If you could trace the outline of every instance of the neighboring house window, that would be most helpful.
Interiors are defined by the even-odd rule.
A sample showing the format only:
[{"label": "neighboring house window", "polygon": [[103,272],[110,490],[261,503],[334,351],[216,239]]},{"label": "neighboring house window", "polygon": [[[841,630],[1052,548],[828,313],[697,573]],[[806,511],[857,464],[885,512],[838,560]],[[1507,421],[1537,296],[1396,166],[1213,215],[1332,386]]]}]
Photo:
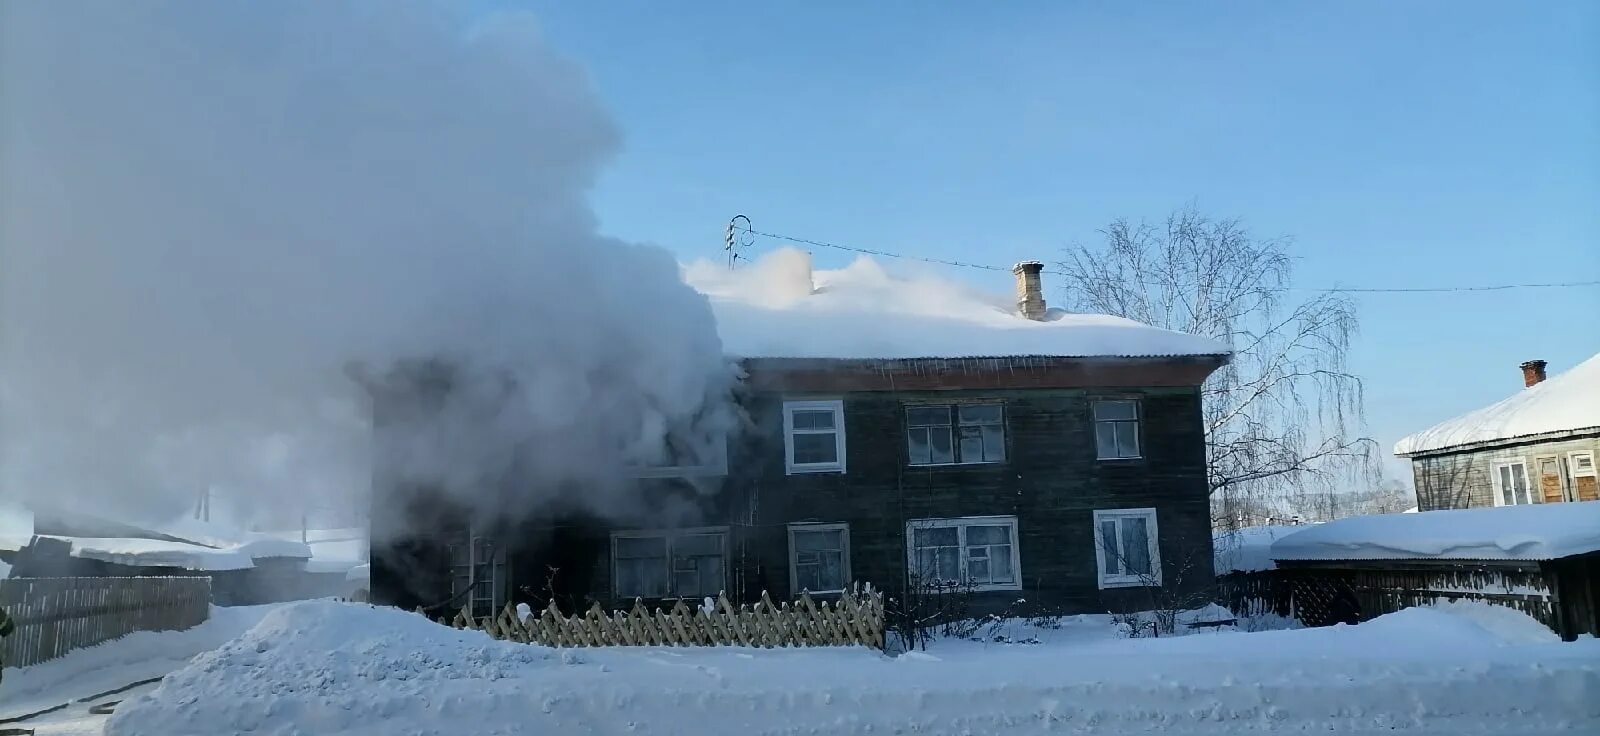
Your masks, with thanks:
[{"label": "neighboring house window", "polygon": [[1582,477],[1595,476],[1597,472],[1593,453],[1585,451],[1583,452],[1573,452],[1568,454],[1569,474],[1574,477]]},{"label": "neighboring house window", "polygon": [[843,403],[839,400],[821,401],[790,401],[783,404],[786,460],[786,470],[789,474],[823,472],[845,472],[845,433]]},{"label": "neighboring house window", "polygon": [[1101,400],[1092,402],[1098,460],[1141,458],[1139,431],[1138,402],[1134,400]]},{"label": "neighboring house window", "polygon": [[983,404],[918,406],[907,406],[906,411],[908,456],[910,465],[978,464],[1004,462],[1005,456],[1004,412],[1001,403]]},{"label": "neighboring house window", "polygon": [[1011,516],[915,520],[907,524],[909,564],[912,577],[922,586],[952,588],[968,586],[973,590],[1020,590],[1020,561],[1017,540],[1017,520]]},{"label": "neighboring house window", "polygon": [[848,583],[850,573],[848,524],[797,523],[788,525],[790,555],[791,589],[797,594],[803,591],[814,593],[827,593],[842,592]]},{"label": "neighboring house window", "polygon": [[716,595],[724,589],[727,554],[727,528],[703,528],[699,529],[613,532],[613,589],[617,598],[697,598]]},{"label": "neighboring house window", "polygon": [[1161,578],[1156,511],[1152,508],[1098,510],[1094,512],[1096,552],[1100,588],[1142,586],[1160,586]]},{"label": "neighboring house window", "polygon": [[1525,464],[1520,461],[1503,463],[1494,465],[1494,473],[1496,488],[1495,505],[1502,506],[1529,504],[1533,502],[1529,492],[1529,484]]}]

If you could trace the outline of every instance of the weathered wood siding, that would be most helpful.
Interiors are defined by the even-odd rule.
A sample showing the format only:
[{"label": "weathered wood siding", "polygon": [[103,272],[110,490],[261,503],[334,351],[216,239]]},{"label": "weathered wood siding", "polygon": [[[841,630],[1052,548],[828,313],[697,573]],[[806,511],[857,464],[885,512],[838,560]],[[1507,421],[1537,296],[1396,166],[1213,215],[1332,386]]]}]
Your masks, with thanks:
[{"label": "weathered wood siding", "polygon": [[[786,524],[805,521],[849,523],[852,578],[870,582],[893,594],[906,584],[906,523],[913,519],[1008,515],[1017,517],[1023,590],[978,594],[997,607],[1021,597],[1036,605],[1064,611],[1100,611],[1149,598],[1147,589],[1099,590],[1095,559],[1093,513],[1097,509],[1156,507],[1164,582],[1200,588],[1212,582],[1211,541],[1198,391],[1188,388],[1129,391],[1047,390],[866,393],[832,396],[763,394],[748,407],[767,448],[749,469],[755,536],[745,573],[758,577],[779,595],[790,591]],[[1004,401],[1008,460],[998,464],[926,468],[908,466],[904,419],[906,403],[937,401]],[[847,474],[785,474],[781,406],[784,399],[843,398],[848,458]],[[1096,397],[1140,399],[1143,459],[1098,461],[1089,402]]]},{"label": "weathered wood siding", "polygon": [[[1506,462],[1523,462],[1527,469],[1530,492],[1541,502],[1546,496],[1538,471],[1538,459],[1548,457],[1556,457],[1564,468],[1569,452],[1593,452],[1600,460],[1600,435],[1563,440],[1492,448],[1455,453],[1417,457],[1413,458],[1414,481],[1420,510],[1431,510],[1495,506],[1496,487],[1493,473],[1496,465]],[[1589,495],[1597,478],[1576,479],[1568,477],[1567,482],[1578,484],[1573,489],[1574,495],[1583,500],[1594,500]]]}]

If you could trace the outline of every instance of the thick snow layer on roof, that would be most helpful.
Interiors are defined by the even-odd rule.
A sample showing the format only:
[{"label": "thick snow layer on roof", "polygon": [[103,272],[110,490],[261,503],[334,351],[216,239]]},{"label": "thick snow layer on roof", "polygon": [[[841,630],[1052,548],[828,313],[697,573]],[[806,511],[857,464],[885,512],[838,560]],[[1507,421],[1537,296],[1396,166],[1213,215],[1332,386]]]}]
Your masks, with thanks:
[{"label": "thick snow layer on roof", "polygon": [[1118,317],[1051,310],[1046,321],[1031,321],[1018,315],[1011,299],[980,293],[964,285],[930,276],[907,277],[890,273],[874,260],[862,256],[844,269],[812,271],[808,253],[783,248],[735,271],[704,261],[686,266],[685,280],[710,298],[725,352],[738,357],[881,359],[1051,356],[1055,357],[1224,355],[1229,348],[1208,338],[1165,330]]},{"label": "thick snow layer on roof", "polygon": [[370,584],[370,563],[363,563],[352,567],[346,573],[346,582],[358,583],[364,586]]},{"label": "thick snow layer on roof", "polygon": [[214,548],[181,542],[136,538],[85,538],[57,537],[71,543],[71,556],[137,567],[174,567],[199,571],[222,571],[254,568],[256,560],[275,558],[305,559],[310,557],[310,549],[301,543],[275,539],[259,539],[222,548]]},{"label": "thick snow layer on roof", "polygon": [[1523,734],[1565,732],[1600,715],[1592,695],[1600,640],[1564,643],[1523,613],[1479,604],[1412,608],[1354,625],[1254,633],[1218,633],[1142,639],[1117,638],[1108,620],[1092,628],[1103,634],[1030,645],[953,641],[893,658],[866,648],[618,647],[558,649],[492,640],[483,632],[456,630],[394,608],[310,601],[275,609],[250,631],[167,676],[155,691],[119,704],[103,731],[107,736],[318,733],[357,736],[403,733],[467,736],[510,733],[741,736],[756,734],[927,734],[1160,733],[1173,736],[1267,733]]},{"label": "thick snow layer on roof", "polygon": [[1214,556],[1215,574],[1222,575],[1231,572],[1254,572],[1275,569],[1270,548],[1276,540],[1311,527],[1300,525],[1269,525],[1244,528],[1227,532],[1219,532],[1214,537]]},{"label": "thick snow layer on roof", "polygon": [[1272,543],[1271,556],[1277,560],[1420,559],[1501,560],[1548,560],[1600,550],[1600,501],[1359,516],[1312,526]]},{"label": "thick snow layer on roof", "polygon": [[1527,436],[1594,428],[1600,430],[1600,353],[1567,371],[1491,405],[1449,420],[1399,440],[1393,450],[1396,455],[1406,455],[1471,444],[1507,440]]}]

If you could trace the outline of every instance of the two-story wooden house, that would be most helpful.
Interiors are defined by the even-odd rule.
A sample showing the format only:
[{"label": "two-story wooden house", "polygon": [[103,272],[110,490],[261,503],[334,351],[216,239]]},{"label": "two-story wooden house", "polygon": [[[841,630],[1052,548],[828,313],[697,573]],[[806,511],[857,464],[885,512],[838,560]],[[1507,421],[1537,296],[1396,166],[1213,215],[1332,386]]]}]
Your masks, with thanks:
[{"label": "two-story wooden house", "polygon": [[1595,460],[1600,454],[1600,353],[1563,373],[1546,381],[1546,361],[1534,360],[1521,364],[1524,388],[1504,400],[1441,423],[1400,440],[1393,450],[1397,456],[1411,459],[1419,509],[1428,510],[1600,500],[1600,479]]},{"label": "two-story wooden house", "polygon": [[[958,586],[979,605],[1002,606],[1023,597],[1039,608],[1067,612],[1103,611],[1143,600],[1152,586],[1208,586],[1212,561],[1200,385],[1229,355],[1214,341],[1103,315],[1069,314],[1044,306],[1038,262],[1018,264],[1016,304],[893,278],[866,259],[842,270],[812,273],[806,255],[788,252],[754,268],[787,269],[799,283],[750,291],[721,278],[689,279],[711,299],[726,351],[740,359],[745,375],[739,396],[749,429],[729,440],[727,456],[685,467],[645,469],[639,476],[637,513],[597,512],[578,502],[554,504],[488,529],[452,524],[445,504],[421,504],[399,517],[408,531],[373,529],[372,578],[374,600],[408,606],[472,600],[481,612],[511,602],[624,605],[634,600],[698,599],[724,592],[737,599],[840,591],[853,582],[868,582],[894,595],[913,588]],[[375,403],[381,443],[384,406],[403,400],[392,393]],[[379,482],[377,504],[389,503]]]}]

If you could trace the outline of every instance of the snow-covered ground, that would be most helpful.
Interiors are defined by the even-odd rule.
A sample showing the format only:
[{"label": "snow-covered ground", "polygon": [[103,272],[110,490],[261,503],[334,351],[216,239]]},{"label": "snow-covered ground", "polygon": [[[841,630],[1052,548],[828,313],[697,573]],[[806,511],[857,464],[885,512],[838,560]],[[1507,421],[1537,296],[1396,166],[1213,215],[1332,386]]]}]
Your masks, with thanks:
[{"label": "snow-covered ground", "polygon": [[[195,655],[214,649],[250,630],[269,612],[285,604],[260,606],[213,608],[207,621],[188,630],[171,632],[139,632],[96,646],[75,651],[57,659],[24,668],[5,668],[0,684],[0,720],[41,710],[148,679],[166,675],[182,667]],[[53,722],[85,717],[85,709],[93,703],[85,703],[42,720]],[[35,720],[25,724],[36,728]]]},{"label": "snow-covered ground", "polygon": [[632,648],[559,650],[493,641],[481,633],[454,631],[398,610],[316,601],[291,604],[270,613],[245,635],[195,659],[153,691],[119,706],[105,732],[114,736],[208,734],[621,734],[1020,734],[1050,732],[1202,734],[1321,732],[1355,733],[1508,734],[1579,732],[1600,726],[1600,640],[1565,643],[1521,613],[1476,603],[1414,608],[1351,627],[1253,633],[1222,632],[1156,639],[1122,639],[1106,617],[1073,617],[1056,628],[1008,630],[1012,643],[943,640],[926,651],[890,657],[862,648],[767,650],[735,648]]}]

